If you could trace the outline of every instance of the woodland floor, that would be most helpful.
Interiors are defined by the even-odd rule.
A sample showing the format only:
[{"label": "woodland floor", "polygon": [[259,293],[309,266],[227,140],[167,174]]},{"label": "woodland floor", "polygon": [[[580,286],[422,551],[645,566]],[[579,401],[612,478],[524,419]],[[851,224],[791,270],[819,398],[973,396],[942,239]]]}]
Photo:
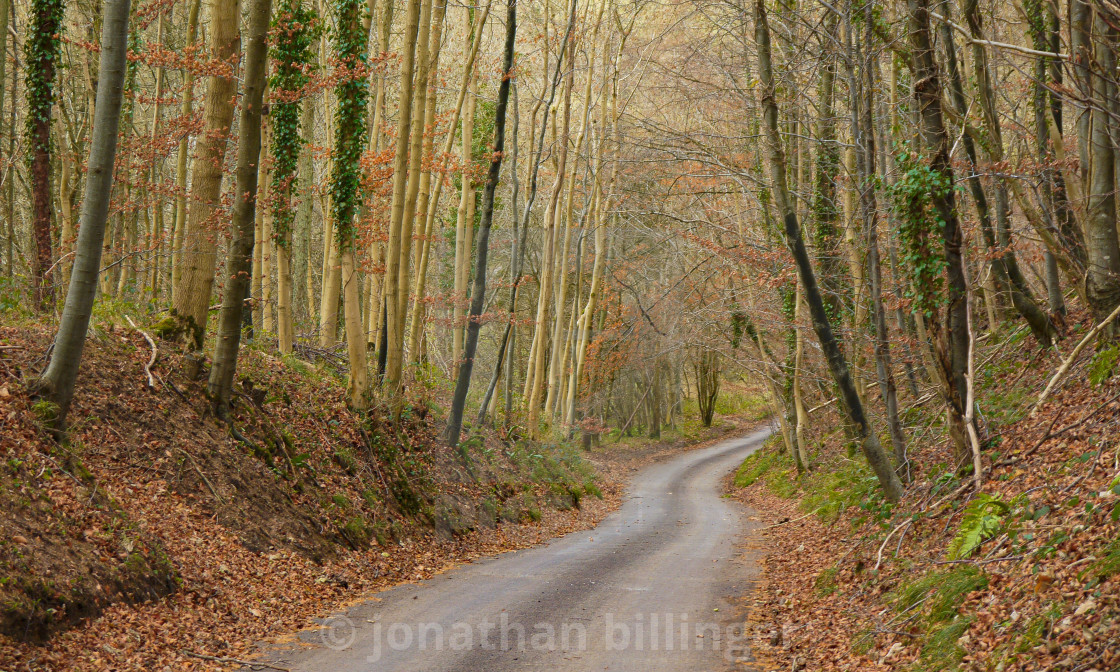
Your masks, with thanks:
[{"label": "woodland floor", "polygon": [[359,422],[343,405],[340,379],[323,367],[247,348],[239,369],[240,392],[233,416],[243,440],[235,440],[208,416],[200,384],[179,377],[172,347],[161,342],[151,390],[144,370],[152,350],[140,332],[109,317],[95,321],[84,360],[67,443],[59,446],[42,428],[41,417],[51,411],[29,398],[25,383],[42,367],[50,331],[34,324],[0,329],[0,546],[0,670],[185,670],[224,667],[253,654],[255,642],[311,626],[314,619],[387,586],[423,579],[478,557],[529,546],[574,530],[591,527],[618,505],[624,482],[640,466],[683,449],[710,443],[756,420],[723,419],[716,427],[665,441],[630,441],[585,451],[566,445],[545,446],[485,433],[454,452],[438,442],[438,410],[416,401],[399,426]]},{"label": "woodland floor", "polygon": [[[911,441],[917,472],[907,500],[892,509],[875,496],[875,485],[856,453],[845,451],[839,436],[822,428],[838,426],[837,417],[815,419],[817,453],[813,471],[798,482],[777,441],[745,463],[728,491],[757,511],[765,527],[747,541],[766,552],[761,587],[743,600],[757,629],[764,633],[755,652],[767,670],[1038,670],[1098,672],[1120,671],[1120,451],[1117,447],[1120,380],[1111,375],[1116,353],[1086,353],[1058,391],[1030,417],[1031,406],[1064,355],[1043,351],[1021,336],[1008,347],[987,350],[988,361],[979,372],[979,402],[987,427],[983,496],[975,497],[970,474],[963,479],[945,470],[949,448],[940,441]],[[956,560],[947,553],[969,515],[979,511],[991,524],[974,553]],[[938,435],[940,419],[910,410],[909,421]],[[1088,326],[1085,318],[1061,345],[1067,354]]]}]

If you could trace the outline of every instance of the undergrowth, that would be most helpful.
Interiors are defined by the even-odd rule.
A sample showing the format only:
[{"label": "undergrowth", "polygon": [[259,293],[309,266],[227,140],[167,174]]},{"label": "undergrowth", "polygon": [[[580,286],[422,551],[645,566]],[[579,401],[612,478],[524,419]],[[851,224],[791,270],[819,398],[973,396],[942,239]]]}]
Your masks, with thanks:
[{"label": "undergrowth", "polygon": [[973,620],[972,616],[962,615],[960,608],[969,594],[987,587],[989,578],[974,565],[962,564],[949,569],[929,572],[913,581],[900,585],[890,599],[898,620],[907,620],[919,627],[916,635],[920,642],[920,657],[913,667],[915,671],[936,671],[957,669],[966,652],[958,641],[968,630]]}]

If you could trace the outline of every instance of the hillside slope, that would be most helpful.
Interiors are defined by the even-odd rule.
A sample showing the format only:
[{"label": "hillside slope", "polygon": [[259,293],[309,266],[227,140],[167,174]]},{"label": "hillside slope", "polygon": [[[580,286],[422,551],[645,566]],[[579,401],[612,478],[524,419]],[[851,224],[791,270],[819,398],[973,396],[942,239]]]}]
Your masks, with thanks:
[{"label": "hillside slope", "polygon": [[[1116,443],[1120,378],[1113,376],[1116,346],[1094,355],[1090,348],[1055,393],[1031,416],[1030,409],[1064,355],[1040,350],[1020,333],[997,339],[979,355],[978,400],[986,430],[982,492],[976,493],[971,474],[957,475],[946,468],[950,449],[941,442],[943,417],[935,404],[913,405],[907,412],[915,474],[906,500],[895,508],[883,502],[859,456],[844,448],[833,419],[814,418],[817,450],[813,472],[799,480],[778,443],[744,463],[730,491],[759,511],[769,527],[751,542],[768,549],[764,586],[750,601],[760,635],[756,654],[789,670],[1024,670],[1107,671],[1120,669],[1120,456]],[[1067,342],[1079,340],[1089,324],[1084,318]]]},{"label": "hillside slope", "polygon": [[599,477],[578,449],[479,436],[450,451],[437,440],[434,413],[417,400],[398,426],[360,419],[343,405],[342,380],[327,368],[246,348],[240,366],[232,432],[209,417],[201,385],[178,376],[174,356],[162,343],[149,390],[145,368],[153,351],[139,330],[102,320],[88,344],[66,443],[56,443],[40,422],[52,409],[28,397],[26,383],[41,367],[50,331],[34,324],[0,329],[0,528],[0,669],[155,669],[189,666],[206,660],[192,656],[238,657],[261,637],[308,626],[308,618],[376,587],[431,575],[443,567],[483,554],[526,545],[597,522],[617,500],[618,486]]}]

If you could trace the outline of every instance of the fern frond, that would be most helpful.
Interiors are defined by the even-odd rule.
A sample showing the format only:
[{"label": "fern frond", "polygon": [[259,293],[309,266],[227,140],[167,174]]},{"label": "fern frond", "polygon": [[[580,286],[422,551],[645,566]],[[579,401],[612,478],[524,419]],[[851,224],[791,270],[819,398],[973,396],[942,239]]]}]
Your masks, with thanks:
[{"label": "fern frond", "polygon": [[955,560],[970,557],[983,542],[995,536],[1003,529],[1005,520],[1011,508],[1008,504],[985,493],[981,493],[966,507],[959,530],[950,543],[947,551],[949,559]]}]

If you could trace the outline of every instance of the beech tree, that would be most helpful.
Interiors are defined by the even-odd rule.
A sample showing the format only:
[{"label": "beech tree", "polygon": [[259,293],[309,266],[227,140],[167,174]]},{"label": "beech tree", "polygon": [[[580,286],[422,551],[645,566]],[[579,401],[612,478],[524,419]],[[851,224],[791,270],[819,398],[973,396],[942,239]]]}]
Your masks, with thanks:
[{"label": "beech tree", "polygon": [[130,0],[105,0],[95,118],[92,132],[86,195],[82,206],[81,221],[76,248],[76,257],[64,306],[62,320],[56,334],[49,364],[39,380],[39,394],[57,406],[52,421],[56,429],[63,430],[73,396],[97,289],[103,241],[108,217],[125,77],[130,7]]},{"label": "beech tree", "polygon": [[240,59],[240,0],[210,0],[208,7],[209,29],[209,55],[216,63],[213,73],[207,79],[202,133],[196,142],[188,208],[178,262],[180,266],[180,285],[173,293],[171,317],[191,354],[184,361],[189,377],[196,377],[201,367],[201,350],[203,346],[216,267],[217,237],[215,227],[224,212],[221,203],[224,157],[233,115]]},{"label": "beech tree", "polygon": [[[278,348],[282,354],[292,354],[294,339],[292,270],[291,266],[292,230],[296,219],[293,207],[293,195],[308,179],[300,180],[297,171],[300,165],[302,141],[301,134],[301,95],[310,78],[305,71],[315,35],[313,31],[315,16],[295,0],[283,0],[273,24],[277,42],[272,46],[275,71],[270,80],[276,98],[270,109],[273,130],[271,151],[274,165],[274,191],[271,205],[277,257],[277,324]],[[301,202],[306,199],[306,195],[299,198]]]},{"label": "beech tree", "polygon": [[812,317],[813,326],[826,357],[831,375],[840,391],[845,413],[858,430],[861,448],[865,458],[877,477],[884,496],[890,501],[898,501],[902,497],[903,487],[867,418],[860,398],[852,381],[846,360],[835,338],[806,248],[798,219],[788,192],[785,159],[778,127],[778,111],[774,96],[774,79],[771,61],[770,34],[764,0],[755,0],[755,25],[761,91],[760,98],[768,148],[771,182],[776,205],[783,219],[786,242],[794,259]]},{"label": "beech tree", "polygon": [[242,317],[253,256],[257,186],[262,153],[261,130],[264,88],[266,83],[268,48],[267,37],[271,14],[271,0],[251,0],[245,49],[244,90],[241,101],[233,224],[234,236],[230,242],[226,266],[227,278],[225,284],[212,365],[208,383],[208,390],[217,418],[226,419],[242,330]]},{"label": "beech tree", "polygon": [[451,447],[458,445],[467,393],[469,389],[480,328],[480,320],[486,298],[486,280],[490,230],[493,219],[495,193],[500,175],[505,142],[506,113],[514,71],[514,57],[517,30],[516,13],[516,0],[508,0],[506,19],[506,33],[500,83],[495,114],[495,126],[492,156],[483,193],[481,219],[478,236],[478,250],[464,350],[464,358],[459,367],[445,438]]},{"label": "beech tree", "polygon": [[336,4],[335,46],[342,70],[342,80],[336,90],[338,100],[333,168],[331,180],[332,212],[339,251],[344,299],[345,327],[350,367],[348,389],[350,404],[356,408],[364,408],[367,403],[368,378],[365,337],[361,314],[361,292],[355,257],[355,218],[358,204],[359,162],[366,130],[365,115],[367,105],[368,85],[363,70],[367,60],[367,37],[360,20],[361,4],[358,0],[342,0]]}]

